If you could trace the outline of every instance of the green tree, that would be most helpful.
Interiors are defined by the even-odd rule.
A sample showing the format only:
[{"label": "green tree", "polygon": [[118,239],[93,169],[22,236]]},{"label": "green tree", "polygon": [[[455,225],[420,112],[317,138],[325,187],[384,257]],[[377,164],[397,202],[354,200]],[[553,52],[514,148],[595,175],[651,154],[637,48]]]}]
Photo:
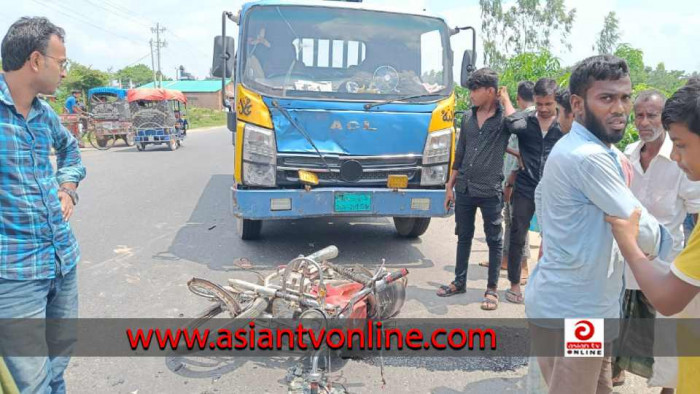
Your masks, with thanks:
[{"label": "green tree", "polygon": [[508,58],[514,55],[551,49],[553,39],[557,36],[561,45],[570,50],[571,46],[568,39],[576,14],[576,9],[567,10],[563,0],[518,0],[507,10],[503,10],[502,0],[480,0],[484,51],[484,64],[497,70],[502,70]]},{"label": "green tree", "polygon": [[688,77],[686,76],[684,71],[674,70],[667,71],[663,62],[662,62],[657,65],[656,69],[648,71],[648,84],[663,92],[667,95],[670,95],[684,85]]},{"label": "green tree", "polygon": [[561,79],[565,74],[560,65],[560,61],[545,49],[544,51],[537,53],[524,53],[508,59],[500,76],[499,85],[507,87],[513,103],[515,103],[517,92],[517,86],[520,81],[528,80],[535,82],[539,79],[544,77],[556,79],[561,85]]},{"label": "green tree", "polygon": [[125,86],[131,80],[135,86],[139,86],[149,82],[153,82],[153,72],[151,68],[142,64],[138,64],[133,66],[125,67],[119,70],[114,74],[115,78],[120,79]]},{"label": "green tree", "polygon": [[91,88],[108,85],[110,80],[109,74],[103,71],[94,69],[88,66],[83,65],[75,61],[71,60],[68,72],[62,83],[63,88],[68,91],[76,89],[85,92]]},{"label": "green tree", "polygon": [[608,14],[605,18],[603,28],[600,32],[594,48],[597,47],[598,53],[601,54],[612,54],[618,43],[620,38],[619,25],[619,21],[614,11]]},{"label": "green tree", "polygon": [[626,60],[629,68],[631,81],[633,86],[640,84],[646,84],[648,77],[643,60],[643,51],[632,47],[628,44],[621,44],[616,48],[614,55]]}]

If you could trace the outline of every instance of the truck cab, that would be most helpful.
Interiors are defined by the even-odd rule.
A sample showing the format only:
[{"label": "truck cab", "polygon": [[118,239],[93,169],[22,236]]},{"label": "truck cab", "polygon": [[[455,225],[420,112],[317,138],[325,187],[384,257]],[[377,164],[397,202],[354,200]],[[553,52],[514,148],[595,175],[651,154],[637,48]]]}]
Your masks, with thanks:
[{"label": "truck cab", "polygon": [[[236,95],[230,105],[228,128],[233,132],[234,154],[234,181],[231,190],[231,210],[238,219],[238,229],[242,239],[254,239],[260,235],[263,221],[327,216],[392,217],[399,235],[416,238],[427,230],[431,217],[443,217],[453,213],[444,206],[445,184],[449,177],[455,149],[453,56],[449,38],[461,29],[450,29],[441,18],[367,7],[360,3],[330,2],[261,1],[245,4],[238,14],[224,13],[222,20],[222,36],[215,39],[214,72],[223,77],[222,84],[233,79]],[[234,53],[234,39],[225,35],[226,18],[238,23],[238,45]],[[464,54],[462,80],[473,67],[473,51]]]}]

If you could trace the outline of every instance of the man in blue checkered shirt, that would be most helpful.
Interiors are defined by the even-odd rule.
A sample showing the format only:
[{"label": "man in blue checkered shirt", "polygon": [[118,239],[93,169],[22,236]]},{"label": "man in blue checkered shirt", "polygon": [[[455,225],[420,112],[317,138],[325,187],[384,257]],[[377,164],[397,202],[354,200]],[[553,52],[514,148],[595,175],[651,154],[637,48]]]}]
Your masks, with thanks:
[{"label": "man in blue checkered shirt", "polygon": [[[6,73],[0,75],[0,319],[30,318],[47,319],[76,318],[78,313],[77,270],[76,265],[80,257],[78,245],[68,221],[78,201],[77,185],[85,176],[77,141],[61,124],[58,117],[48,104],[38,99],[37,94],[53,95],[66,73],[66,54],[63,29],[54,25],[47,18],[21,18],[10,27],[1,44],[2,67]],[[16,349],[22,341],[34,345],[46,345],[50,350],[55,344],[44,323],[42,330],[24,330],[20,343],[0,330],[0,350],[21,392],[65,392],[63,373],[70,358],[28,351],[27,347]],[[69,332],[58,345],[64,350],[70,350],[75,337]],[[55,149],[57,168],[55,172],[50,159],[51,148]],[[25,351],[34,357],[18,357]]]}]

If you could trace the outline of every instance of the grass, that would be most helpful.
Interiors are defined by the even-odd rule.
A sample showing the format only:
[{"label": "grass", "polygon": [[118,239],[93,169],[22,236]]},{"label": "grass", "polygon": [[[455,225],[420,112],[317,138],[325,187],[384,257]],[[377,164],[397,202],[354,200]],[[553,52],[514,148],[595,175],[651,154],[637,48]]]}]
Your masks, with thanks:
[{"label": "grass", "polygon": [[212,109],[192,107],[187,109],[187,118],[190,129],[203,127],[222,126],[226,125],[226,112]]}]

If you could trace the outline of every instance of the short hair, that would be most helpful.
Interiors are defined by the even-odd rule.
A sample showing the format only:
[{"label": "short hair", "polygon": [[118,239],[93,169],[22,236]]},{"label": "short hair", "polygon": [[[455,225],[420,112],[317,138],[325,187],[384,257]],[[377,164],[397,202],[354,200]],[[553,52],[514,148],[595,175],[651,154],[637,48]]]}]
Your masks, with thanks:
[{"label": "short hair", "polygon": [[618,80],[629,75],[629,69],[627,63],[621,58],[611,55],[597,55],[585,59],[579,62],[575,65],[570,77],[569,87],[571,93],[580,96],[584,98],[592,82],[606,80]]},{"label": "short hair", "polygon": [[517,90],[517,95],[523,100],[527,102],[534,102],[534,86],[535,84],[531,81],[522,81],[518,83]]},{"label": "short hair", "polygon": [[563,107],[566,114],[572,113],[572,109],[570,101],[570,93],[569,89],[565,88],[560,88],[556,93],[555,97],[556,103]]},{"label": "short hair", "polygon": [[2,68],[6,71],[15,71],[21,69],[33,52],[37,51],[45,55],[51,36],[55,35],[63,42],[64,40],[65,30],[51,23],[46,17],[22,17],[11,25],[2,41],[0,52],[0,56],[2,59]]},{"label": "short hair", "polygon": [[73,89],[71,92],[71,94],[80,93],[81,93],[81,91],[77,89]]},{"label": "short hair", "polygon": [[653,99],[654,97],[658,97],[660,100],[662,108],[665,104],[667,100],[665,95],[661,92],[655,89],[648,89],[640,92],[635,100],[634,105],[636,108],[637,103],[642,103],[647,102]]},{"label": "short hair", "polygon": [[669,129],[671,124],[684,124],[692,132],[700,135],[700,83],[690,83],[681,88],[672,95],[666,102],[662,115],[662,121],[664,128]]},{"label": "short hair", "polygon": [[555,80],[548,78],[541,78],[535,83],[534,88],[534,92],[535,96],[543,97],[556,94],[558,86]]},{"label": "short hair", "polygon": [[472,73],[469,77],[467,81],[467,86],[469,90],[475,90],[481,88],[493,88],[498,91],[498,74],[490,68],[481,68]]}]

